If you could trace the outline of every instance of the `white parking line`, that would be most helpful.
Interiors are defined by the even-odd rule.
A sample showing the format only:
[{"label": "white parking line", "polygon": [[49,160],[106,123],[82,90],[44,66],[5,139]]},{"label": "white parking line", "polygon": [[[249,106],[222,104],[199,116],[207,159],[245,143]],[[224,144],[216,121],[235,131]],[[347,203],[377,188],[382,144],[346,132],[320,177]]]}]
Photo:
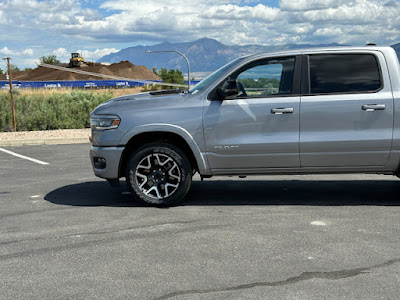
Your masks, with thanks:
[{"label": "white parking line", "polygon": [[318,226],[325,226],[328,224],[326,222],[320,221],[314,221],[310,223],[311,225]]},{"label": "white parking line", "polygon": [[2,148],[0,148],[0,151],[4,152],[11,155],[24,159],[37,163],[43,165],[49,165],[49,163],[45,162],[32,158],[19,154],[16,153]]}]

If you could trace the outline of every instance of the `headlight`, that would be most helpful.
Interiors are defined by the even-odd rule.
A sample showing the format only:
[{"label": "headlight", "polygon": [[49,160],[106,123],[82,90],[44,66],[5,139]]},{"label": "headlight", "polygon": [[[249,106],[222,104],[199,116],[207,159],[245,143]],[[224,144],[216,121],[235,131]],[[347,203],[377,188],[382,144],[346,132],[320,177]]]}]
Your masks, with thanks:
[{"label": "headlight", "polygon": [[91,125],[91,127],[93,127],[100,130],[113,129],[118,128],[119,125],[121,120],[120,119],[118,116],[112,115],[103,115],[105,116],[100,116],[94,117],[90,119]]}]

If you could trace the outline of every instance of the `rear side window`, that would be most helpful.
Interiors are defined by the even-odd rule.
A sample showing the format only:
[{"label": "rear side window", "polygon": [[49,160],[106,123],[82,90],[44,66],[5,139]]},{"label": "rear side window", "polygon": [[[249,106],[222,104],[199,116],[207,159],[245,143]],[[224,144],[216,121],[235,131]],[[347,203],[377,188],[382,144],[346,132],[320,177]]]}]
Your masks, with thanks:
[{"label": "rear side window", "polygon": [[378,91],[382,87],[380,69],[376,57],[371,54],[326,54],[322,55],[309,55],[310,94],[345,93],[370,92]]}]

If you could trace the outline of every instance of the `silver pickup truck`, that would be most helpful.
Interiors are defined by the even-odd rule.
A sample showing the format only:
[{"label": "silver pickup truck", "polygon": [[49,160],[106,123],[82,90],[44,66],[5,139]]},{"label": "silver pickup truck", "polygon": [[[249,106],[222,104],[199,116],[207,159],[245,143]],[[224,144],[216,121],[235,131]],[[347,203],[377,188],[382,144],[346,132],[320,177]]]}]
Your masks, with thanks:
[{"label": "silver pickup truck", "polygon": [[162,206],[173,205],[183,200],[190,187],[193,175],[197,171],[202,178],[223,175],[334,173],[373,173],[398,175],[400,160],[400,75],[399,61],[394,50],[389,47],[365,46],[315,49],[259,54],[238,58],[213,73],[188,91],[174,90],[128,95],[112,99],[100,105],[91,114],[92,139],[91,160],[95,174],[115,184],[124,176],[134,199],[153,205]]}]

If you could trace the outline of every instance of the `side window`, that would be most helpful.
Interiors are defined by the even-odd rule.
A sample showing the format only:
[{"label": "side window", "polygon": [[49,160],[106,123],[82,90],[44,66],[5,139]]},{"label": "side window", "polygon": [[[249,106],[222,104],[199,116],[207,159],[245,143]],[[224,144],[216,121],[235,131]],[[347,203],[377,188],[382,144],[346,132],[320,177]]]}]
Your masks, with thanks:
[{"label": "side window", "polygon": [[371,54],[325,54],[323,55],[309,55],[309,62],[310,88],[310,94],[344,93],[365,92],[374,92],[380,89],[382,85],[379,66],[376,57]]},{"label": "side window", "polygon": [[295,57],[262,60],[252,63],[241,70],[237,74],[233,74],[232,79],[236,78],[238,84],[239,92],[238,97],[258,97],[274,95],[284,95],[291,94],[294,70]]}]

